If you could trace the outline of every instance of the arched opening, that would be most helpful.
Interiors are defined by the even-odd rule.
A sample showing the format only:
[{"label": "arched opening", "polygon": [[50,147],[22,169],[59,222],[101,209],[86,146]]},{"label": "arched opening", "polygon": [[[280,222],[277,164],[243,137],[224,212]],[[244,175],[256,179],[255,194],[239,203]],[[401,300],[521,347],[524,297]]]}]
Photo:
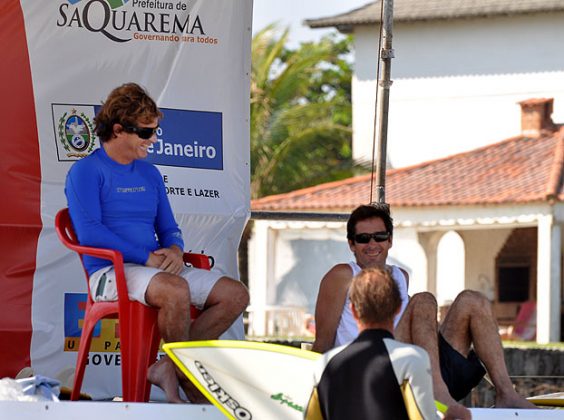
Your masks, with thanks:
[{"label": "arched opening", "polygon": [[448,231],[440,240],[437,249],[437,291],[436,295],[439,306],[451,303],[456,297],[465,287],[465,251],[464,242],[460,235],[454,231]]}]

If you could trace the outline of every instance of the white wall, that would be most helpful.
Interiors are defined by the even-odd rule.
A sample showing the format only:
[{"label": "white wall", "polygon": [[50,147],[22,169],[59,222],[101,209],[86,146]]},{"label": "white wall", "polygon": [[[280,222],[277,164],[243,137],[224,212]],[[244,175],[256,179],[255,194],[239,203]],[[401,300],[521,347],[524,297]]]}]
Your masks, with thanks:
[{"label": "white wall", "polygon": [[353,257],[346,240],[346,228],[344,223],[300,222],[278,222],[258,220],[254,224],[253,235],[249,243],[249,285],[251,296],[251,306],[259,308],[265,306],[292,306],[303,307],[309,314],[314,312],[320,281],[325,273],[335,264],[350,261]]},{"label": "white wall", "polygon": [[[306,312],[313,314],[321,279],[332,266],[338,263],[345,263],[354,259],[346,240],[346,223],[298,222],[280,222],[257,220],[254,226],[253,235],[249,243],[249,275],[252,311],[263,307],[282,306],[303,307]],[[405,269],[410,275],[410,295],[427,289],[427,262],[424,251],[419,243],[416,230],[410,228],[394,229],[394,244],[389,253],[388,263],[398,265]],[[255,317],[257,324],[265,321],[257,311]]]},{"label": "white wall", "polygon": [[[520,134],[520,107],[515,102],[535,97],[555,97],[553,120],[564,123],[564,54],[560,53],[564,40],[564,13],[553,13],[549,15],[540,15],[440,22],[399,23],[394,26],[393,46],[396,57],[392,61],[392,78],[394,82],[391,89],[388,142],[389,161],[395,167],[401,167],[479,147]],[[353,154],[355,158],[370,159],[372,147],[377,49],[377,27],[355,27],[355,72],[353,78]]]},{"label": "white wall", "polygon": [[326,272],[333,266],[338,263],[350,261],[353,257],[346,240],[346,231],[344,227],[338,229],[325,227],[320,229],[315,229],[300,227],[293,229],[278,230],[278,240],[274,254],[275,267],[273,281],[270,283],[266,302],[271,305],[299,306],[305,308],[307,312],[313,314],[318,293],[320,281]]},{"label": "white wall", "polygon": [[505,229],[477,230],[458,231],[464,241],[466,251],[465,284],[465,288],[482,291],[492,302],[495,298],[495,280],[496,276],[495,263],[496,257],[511,233],[514,229],[509,228]]},{"label": "white wall", "polygon": [[394,228],[393,245],[389,252],[388,263],[397,265],[405,269],[409,275],[409,294],[412,295],[416,293],[428,290],[427,283],[427,259],[424,251],[419,241],[416,228]]}]

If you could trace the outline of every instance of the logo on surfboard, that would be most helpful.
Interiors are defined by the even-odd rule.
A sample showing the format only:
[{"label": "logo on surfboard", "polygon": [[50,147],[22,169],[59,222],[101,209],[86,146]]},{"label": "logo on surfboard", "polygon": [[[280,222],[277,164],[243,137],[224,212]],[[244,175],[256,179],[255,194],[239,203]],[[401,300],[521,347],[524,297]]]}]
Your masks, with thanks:
[{"label": "logo on surfboard", "polygon": [[236,419],[243,420],[251,420],[252,418],[250,411],[243,407],[222,388],[209,373],[202,363],[196,360],[194,363],[204,380],[212,396],[224,406],[232,411]]},{"label": "logo on surfboard", "polygon": [[281,405],[285,405],[295,410],[300,412],[304,412],[304,407],[300,405],[293,402],[289,396],[285,395],[282,393],[278,393],[276,394],[272,394],[270,398],[275,401],[279,401]]}]

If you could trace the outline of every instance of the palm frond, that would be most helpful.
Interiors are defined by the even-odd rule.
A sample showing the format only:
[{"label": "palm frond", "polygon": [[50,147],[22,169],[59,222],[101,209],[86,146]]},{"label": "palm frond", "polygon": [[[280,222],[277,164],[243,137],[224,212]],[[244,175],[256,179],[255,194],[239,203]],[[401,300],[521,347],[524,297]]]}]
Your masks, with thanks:
[{"label": "palm frond", "polygon": [[251,87],[251,195],[255,198],[268,194],[284,192],[321,182],[343,178],[366,169],[352,160],[351,139],[350,66],[341,56],[349,51],[350,40],[337,42],[329,37],[317,43],[302,44],[298,49],[288,49],[286,44],[289,33],[288,29],[280,30],[276,24],[271,24],[255,35],[253,39]]}]

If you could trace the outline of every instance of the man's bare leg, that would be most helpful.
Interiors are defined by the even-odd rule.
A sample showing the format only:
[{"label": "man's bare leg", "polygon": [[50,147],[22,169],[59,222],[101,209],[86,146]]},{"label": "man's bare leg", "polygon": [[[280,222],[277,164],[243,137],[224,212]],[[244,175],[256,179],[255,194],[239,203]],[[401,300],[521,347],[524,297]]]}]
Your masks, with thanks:
[{"label": "man's bare leg", "polygon": [[216,283],[210,292],[202,312],[193,322],[191,326],[190,335],[191,340],[204,340],[217,339],[222,333],[226,331],[237,318],[245,309],[249,302],[249,296],[247,288],[240,282],[226,277],[222,277]]},{"label": "man's bare leg", "polygon": [[[238,281],[225,277],[221,277],[216,283],[212,289],[208,297],[203,311],[193,322],[190,329],[190,340],[207,340],[216,339],[231,326],[231,325],[244,310],[248,304],[249,300],[248,292],[245,286]],[[208,403],[208,401],[192,383],[182,373],[179,377],[180,385],[191,402],[196,403]]]},{"label": "man's bare leg", "polygon": [[443,336],[453,348],[463,355],[467,356],[472,342],[476,353],[485,366],[496,389],[496,407],[525,408],[535,408],[535,406],[517,393],[514,389],[506,367],[503,349],[498,331],[498,327],[490,303],[486,297],[478,292],[466,290],[460,293],[451,307],[440,329]]},{"label": "man's bare leg", "polygon": [[[189,340],[190,318],[190,294],[188,285],[183,278],[162,272],[153,277],[146,292],[146,303],[158,309],[158,327],[164,342],[183,341]],[[167,355],[148,368],[148,381],[163,390],[169,402],[178,403],[185,402],[180,397],[178,389],[180,375],[184,376],[175,366]]]},{"label": "man's bare leg", "polygon": [[412,297],[399,323],[394,332],[395,338],[400,341],[417,345],[425,349],[429,355],[431,365],[434,395],[436,399],[449,407],[449,418],[454,418],[469,419],[471,415],[468,409],[454,400],[450,394],[441,374],[438,343],[437,303],[434,296],[426,292],[416,294]]},{"label": "man's bare leg", "polygon": [[[197,319],[190,326],[190,296],[188,284],[183,278],[163,272],[156,275],[151,281],[146,293],[146,302],[158,309],[158,327],[165,342],[196,340],[217,339],[235,320],[242,312],[248,304],[248,292],[244,285],[237,281],[223,276],[214,286],[206,302],[204,309]],[[148,374],[149,381],[163,389],[169,402],[183,402],[178,393],[179,384],[192,403],[204,403],[208,401],[174,364],[166,355],[164,358],[150,367]]]}]

